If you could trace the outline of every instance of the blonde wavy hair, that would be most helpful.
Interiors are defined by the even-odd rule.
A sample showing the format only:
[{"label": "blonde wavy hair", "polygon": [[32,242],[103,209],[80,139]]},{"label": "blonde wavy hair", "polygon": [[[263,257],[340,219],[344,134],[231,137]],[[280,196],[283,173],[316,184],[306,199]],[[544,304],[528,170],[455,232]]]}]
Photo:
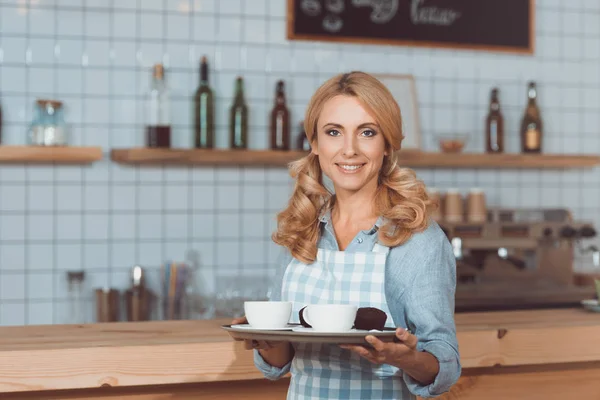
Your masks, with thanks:
[{"label": "blonde wavy hair", "polygon": [[[375,211],[384,218],[385,224],[379,228],[378,237],[380,243],[392,247],[405,243],[414,233],[427,229],[430,209],[437,206],[428,197],[424,183],[417,178],[413,170],[399,167],[396,151],[400,149],[403,138],[400,109],[392,94],[381,82],[371,75],[361,72],[352,72],[335,76],[324,83],[315,93],[309,102],[304,121],[304,128],[309,141],[313,147],[317,144],[317,122],[325,103],[334,97],[340,95],[356,97],[360,102],[375,119],[384,137],[387,154],[384,158],[374,202]],[[310,154],[290,164],[290,174],[295,180],[295,186],[287,207],[277,215],[277,231],[272,234],[272,241],[286,247],[294,258],[305,263],[312,263],[316,259],[320,228],[319,217],[324,210],[333,206],[335,198],[323,184],[322,172],[317,154]]]}]

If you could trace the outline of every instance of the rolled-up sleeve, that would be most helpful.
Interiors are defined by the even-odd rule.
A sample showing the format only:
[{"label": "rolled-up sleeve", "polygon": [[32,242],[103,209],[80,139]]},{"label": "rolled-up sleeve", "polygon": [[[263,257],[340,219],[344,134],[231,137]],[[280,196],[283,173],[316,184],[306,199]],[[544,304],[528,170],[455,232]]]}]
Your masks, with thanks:
[{"label": "rolled-up sleeve", "polygon": [[408,326],[418,338],[418,350],[427,352],[433,355],[439,362],[439,371],[434,381],[428,385],[423,385],[411,378],[408,374],[404,374],[404,379],[410,391],[417,396],[426,397],[436,397],[448,391],[457,381],[461,373],[461,367],[454,318],[456,279],[456,262],[450,245],[445,236],[437,235],[434,241],[430,243],[431,248],[425,252],[426,256],[423,264],[419,265],[419,270],[412,283],[407,289],[404,298],[404,312]]},{"label": "rolled-up sleeve", "polygon": [[291,362],[288,363],[281,368],[275,367],[269,364],[263,359],[258,350],[254,350],[254,362],[255,366],[259,369],[266,379],[273,380],[277,380],[281,378],[287,374],[290,370]]},{"label": "rolled-up sleeve", "polygon": [[[271,282],[268,294],[268,299],[271,301],[281,301],[281,294],[283,278],[287,267],[292,258],[290,254],[286,251],[283,250],[277,260],[277,271]],[[281,368],[275,367],[267,363],[260,354],[258,350],[254,350],[254,363],[257,369],[264,375],[266,379],[273,380],[279,379],[287,374],[290,370],[291,362],[288,363]]]}]

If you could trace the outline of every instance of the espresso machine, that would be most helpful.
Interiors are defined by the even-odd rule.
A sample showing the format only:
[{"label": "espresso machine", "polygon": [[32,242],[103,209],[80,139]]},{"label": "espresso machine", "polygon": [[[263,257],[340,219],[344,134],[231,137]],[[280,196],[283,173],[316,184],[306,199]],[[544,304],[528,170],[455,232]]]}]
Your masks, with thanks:
[{"label": "espresso machine", "polygon": [[583,279],[574,272],[574,263],[576,252],[591,259],[595,267],[600,267],[600,252],[595,245],[583,246],[586,240],[596,237],[596,231],[590,223],[573,221],[570,212],[564,209],[489,209],[486,221],[479,223],[452,223],[441,221],[441,225],[452,245],[457,267],[456,312],[566,307],[579,306],[580,300],[595,298],[596,293],[593,279]]}]

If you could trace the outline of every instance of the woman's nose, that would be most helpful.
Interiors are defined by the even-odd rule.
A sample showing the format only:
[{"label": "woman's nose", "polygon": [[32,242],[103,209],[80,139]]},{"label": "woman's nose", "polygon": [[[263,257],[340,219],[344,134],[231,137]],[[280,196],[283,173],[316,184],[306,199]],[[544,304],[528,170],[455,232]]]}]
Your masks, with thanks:
[{"label": "woman's nose", "polygon": [[356,140],[356,137],[353,135],[348,135],[344,137],[343,151],[343,155],[348,156],[352,156],[357,154],[358,152]]}]

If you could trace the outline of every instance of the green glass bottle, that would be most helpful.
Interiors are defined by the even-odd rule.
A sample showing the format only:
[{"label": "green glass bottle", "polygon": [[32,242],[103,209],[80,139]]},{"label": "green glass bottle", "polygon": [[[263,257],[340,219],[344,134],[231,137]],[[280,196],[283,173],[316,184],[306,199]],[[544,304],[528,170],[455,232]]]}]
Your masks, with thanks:
[{"label": "green glass bottle", "polygon": [[213,93],[208,82],[208,68],[206,55],[201,58],[200,73],[200,84],[195,95],[195,148],[213,149],[214,145],[214,112]]},{"label": "green glass bottle", "polygon": [[248,115],[248,109],[245,103],[243,87],[243,79],[239,76],[236,80],[235,93],[235,98],[232,106],[230,110],[230,148],[235,149],[247,149]]}]

